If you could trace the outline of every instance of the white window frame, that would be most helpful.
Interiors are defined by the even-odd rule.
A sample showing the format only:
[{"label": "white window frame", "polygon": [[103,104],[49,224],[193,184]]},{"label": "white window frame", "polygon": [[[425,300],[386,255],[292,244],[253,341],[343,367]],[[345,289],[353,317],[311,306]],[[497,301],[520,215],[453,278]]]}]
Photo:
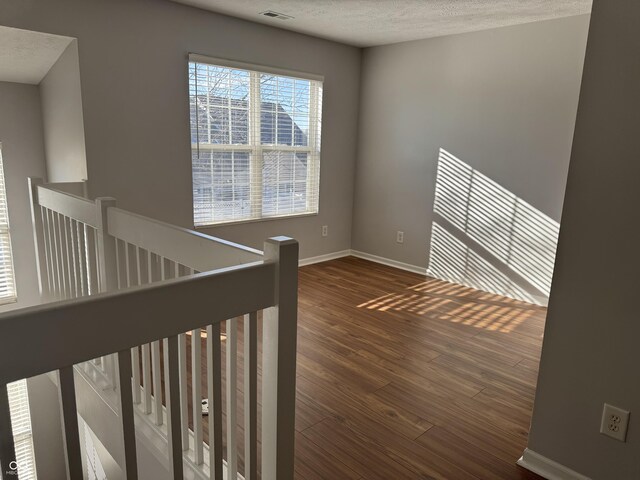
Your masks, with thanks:
[{"label": "white window frame", "polygon": [[0,297],[0,306],[17,302],[17,292],[15,274],[15,265],[13,255],[8,209],[9,211],[6,187],[6,179],[4,170],[4,162],[2,154],[2,144],[0,141],[0,203],[4,203],[6,219],[4,215],[0,215],[0,237],[7,246],[8,250],[7,256],[9,261],[9,266],[4,273],[7,277],[6,282],[8,294]]},{"label": "white window frame", "polygon": [[[261,143],[261,102],[252,100],[260,97],[260,74],[269,74],[324,83],[324,76],[315,74],[299,72],[280,68],[247,63],[190,53],[188,57],[188,64],[193,62],[247,71],[250,75],[249,130],[248,128],[249,141],[248,145],[209,144],[191,143],[192,152],[197,149],[215,152],[249,152],[251,169],[250,194],[252,206],[251,218],[234,219],[215,221],[205,224],[195,224],[194,214],[194,229],[200,229],[232,224],[239,224],[319,215],[321,142],[322,98],[318,98],[316,89],[310,88],[309,118],[319,121],[310,121],[307,146],[292,146]],[[306,153],[308,158],[306,186],[317,188],[317,192],[306,212],[262,216],[262,172],[263,152],[283,152]],[[195,203],[192,201],[192,210],[195,215]],[[307,202],[309,203],[309,192],[307,192]],[[255,203],[253,199],[261,199]],[[257,134],[258,139],[252,138]]]}]

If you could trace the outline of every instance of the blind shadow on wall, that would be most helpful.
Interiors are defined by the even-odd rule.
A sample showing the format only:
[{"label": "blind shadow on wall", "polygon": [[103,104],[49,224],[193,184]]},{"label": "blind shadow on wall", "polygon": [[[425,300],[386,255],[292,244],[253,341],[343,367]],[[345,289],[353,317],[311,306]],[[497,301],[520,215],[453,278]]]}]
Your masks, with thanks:
[{"label": "blind shadow on wall", "polygon": [[428,275],[488,292],[540,305],[546,305],[550,291],[559,231],[558,223],[488,177],[442,148],[439,153],[428,271]]}]

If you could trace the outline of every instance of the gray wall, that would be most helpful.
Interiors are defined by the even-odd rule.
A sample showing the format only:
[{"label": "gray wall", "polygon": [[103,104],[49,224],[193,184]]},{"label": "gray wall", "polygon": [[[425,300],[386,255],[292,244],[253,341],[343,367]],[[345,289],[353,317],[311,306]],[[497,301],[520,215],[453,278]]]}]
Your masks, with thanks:
[{"label": "gray wall", "polygon": [[[301,257],[308,257],[350,248],[358,104],[360,49],[219,15],[165,1],[141,0],[98,0],[90,2],[79,0],[0,2],[0,22],[9,26],[70,36],[78,38],[90,194],[116,196],[120,206],[179,225],[192,226],[192,203],[187,72],[187,53],[189,52],[325,75],[324,93],[320,214],[312,217],[253,223],[204,231],[235,241],[261,247],[263,238],[277,234],[291,235],[301,242]],[[321,238],[321,225],[329,225],[330,237]]]},{"label": "gray wall", "polygon": [[77,41],[73,40],[57,61],[51,68],[40,84],[47,172],[49,182],[77,182],[87,179],[87,172],[83,118]]},{"label": "gray wall", "polygon": [[[638,266],[640,262],[640,230],[638,223],[640,164],[640,31],[638,27],[640,3],[632,0],[617,1],[595,0],[593,10],[564,207],[553,287],[550,299],[529,448],[594,479],[640,479],[640,386],[638,379],[640,324],[638,320]],[[627,443],[621,443],[598,434],[603,402],[632,411]]]},{"label": "gray wall", "polygon": [[19,307],[24,307],[39,302],[39,297],[31,218],[30,202],[27,184],[27,176],[45,177],[45,167],[42,120],[39,90],[37,86],[0,82],[0,141],[2,149],[13,254],[18,297],[18,302],[0,307],[0,312]]},{"label": "gray wall", "polygon": [[[555,222],[560,219],[576,111],[588,24],[588,15],[367,49],[363,53],[359,135],[352,249],[427,268],[432,231],[434,199],[439,150],[443,148],[474,169]],[[395,243],[397,230],[405,231],[404,244]]]}]

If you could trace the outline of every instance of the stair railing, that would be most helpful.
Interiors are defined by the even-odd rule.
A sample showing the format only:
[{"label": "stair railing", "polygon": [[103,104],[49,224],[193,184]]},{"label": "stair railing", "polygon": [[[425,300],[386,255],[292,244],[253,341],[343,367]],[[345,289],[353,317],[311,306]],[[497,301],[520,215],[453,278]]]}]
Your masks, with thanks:
[{"label": "stair railing", "polygon": [[[134,415],[147,417],[166,434],[168,458],[174,479],[183,479],[185,458],[213,479],[237,478],[240,473],[248,480],[258,479],[258,404],[262,407],[261,472],[262,479],[293,479],[298,242],[282,236],[266,240],[262,252],[117,209],[112,198],[99,198],[95,202],[57,190],[31,178],[32,212],[41,294],[48,303],[0,315],[0,392],[7,383],[56,370],[60,391],[68,478],[82,478],[74,373],[74,366],[87,361],[101,370],[118,394],[119,427],[124,445],[123,470],[130,479],[138,478]],[[238,325],[242,318],[244,408],[243,413],[244,445],[238,446]],[[3,469],[13,460],[12,436],[6,428],[9,412],[0,393],[0,464]],[[203,441],[202,397],[208,399],[208,444]],[[187,372],[187,336],[191,334],[191,370]],[[258,355],[258,322],[262,322],[262,359]],[[203,335],[207,375],[202,372]],[[262,374],[262,394],[259,403],[257,381]],[[222,413],[226,415],[226,435],[223,441]],[[192,395],[188,397],[187,378],[191,378]],[[239,452],[245,465],[240,472]],[[226,411],[222,401],[223,390],[226,396]],[[226,382],[222,381],[223,363]]]}]

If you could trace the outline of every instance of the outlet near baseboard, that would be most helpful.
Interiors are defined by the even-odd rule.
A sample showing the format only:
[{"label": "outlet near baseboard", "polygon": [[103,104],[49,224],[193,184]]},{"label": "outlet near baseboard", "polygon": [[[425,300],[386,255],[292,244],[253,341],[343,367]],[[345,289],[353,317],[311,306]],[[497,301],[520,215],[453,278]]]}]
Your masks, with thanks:
[{"label": "outlet near baseboard", "polygon": [[605,435],[625,443],[630,413],[630,412],[605,403],[603,409],[600,432]]}]

